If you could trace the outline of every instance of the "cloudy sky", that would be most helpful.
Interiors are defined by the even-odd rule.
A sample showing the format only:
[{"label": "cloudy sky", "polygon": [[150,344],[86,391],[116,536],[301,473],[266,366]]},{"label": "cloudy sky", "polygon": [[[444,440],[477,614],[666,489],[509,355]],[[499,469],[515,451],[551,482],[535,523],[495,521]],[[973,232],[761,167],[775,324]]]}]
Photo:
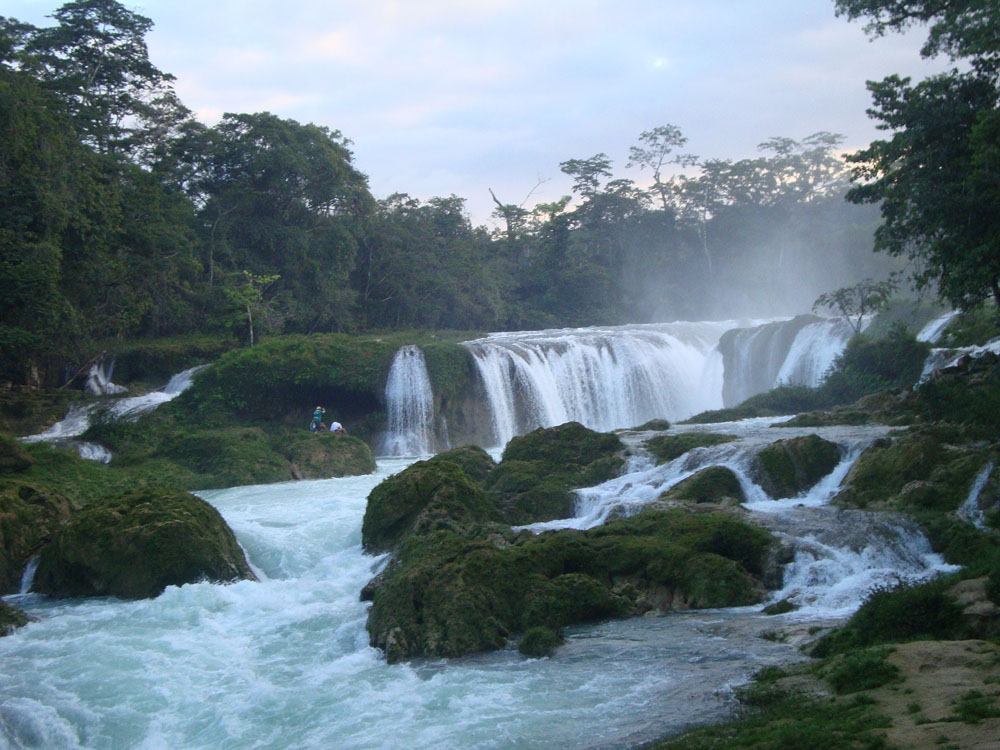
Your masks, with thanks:
[{"label": "cloudy sky", "polygon": [[[755,155],[757,144],[772,136],[802,137],[824,129],[845,135],[847,148],[862,147],[879,134],[864,112],[870,101],[864,83],[894,72],[921,77],[944,67],[944,62],[923,62],[918,55],[922,32],[869,41],[860,25],[835,16],[831,0],[276,0],[135,0],[124,4],[155,21],[148,41],[152,62],[175,77],[179,97],[209,125],[226,112],[270,111],[282,117],[336,128],[352,141],[356,166],[367,175],[377,198],[399,191],[422,198],[454,194],[464,197],[475,223],[488,222],[491,187],[504,202],[519,203],[542,180],[528,204],[569,193],[569,180],[559,172],[559,162],[604,152],[614,160],[618,176],[644,177],[625,170],[629,147],[641,132],[667,123],[679,126],[689,140],[684,151],[702,156],[740,158]],[[4,0],[2,14],[46,26],[58,0]]]}]

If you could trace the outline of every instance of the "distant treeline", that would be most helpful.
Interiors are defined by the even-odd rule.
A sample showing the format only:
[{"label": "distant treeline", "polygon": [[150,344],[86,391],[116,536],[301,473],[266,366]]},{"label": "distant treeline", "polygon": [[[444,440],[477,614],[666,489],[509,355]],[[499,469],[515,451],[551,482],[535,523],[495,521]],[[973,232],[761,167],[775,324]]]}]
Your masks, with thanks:
[{"label": "distant treeline", "polygon": [[887,261],[870,253],[877,210],[844,202],[848,182],[837,135],[820,132],[799,141],[777,137],[762,144],[760,157],[736,161],[677,154],[687,139],[673,125],[642,132],[626,166],[639,169],[646,186],[617,176],[605,154],[562,162],[559,168],[574,179],[573,196],[528,207],[495,195],[497,229],[472,226],[460,196],[418,200],[401,193],[376,201],[341,132],[268,114],[227,114],[212,128],[196,121],[172,89],[173,77],[151,64],[144,39],[153,22],[112,0],[79,0],[53,12],[54,26],[39,28],[0,16],[0,380],[29,384],[85,357],[100,340],[230,332],[248,345],[261,335],[398,328],[517,329],[792,312],[807,309],[817,293],[878,273]]}]

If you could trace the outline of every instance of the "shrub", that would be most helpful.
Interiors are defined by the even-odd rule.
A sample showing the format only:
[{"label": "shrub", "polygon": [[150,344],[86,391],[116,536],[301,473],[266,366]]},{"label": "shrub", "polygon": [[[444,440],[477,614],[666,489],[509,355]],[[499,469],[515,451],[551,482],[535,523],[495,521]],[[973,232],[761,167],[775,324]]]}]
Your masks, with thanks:
[{"label": "shrub", "polygon": [[878,688],[899,678],[899,669],[885,659],[887,652],[883,650],[853,653],[846,656],[826,674],[826,679],[838,694],[845,694]]}]

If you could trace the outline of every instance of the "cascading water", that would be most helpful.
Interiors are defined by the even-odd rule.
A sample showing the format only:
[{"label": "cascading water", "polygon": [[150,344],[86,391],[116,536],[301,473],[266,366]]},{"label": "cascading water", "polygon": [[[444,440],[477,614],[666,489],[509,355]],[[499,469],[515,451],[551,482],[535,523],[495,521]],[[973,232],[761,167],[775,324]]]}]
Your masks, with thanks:
[{"label": "cascading water", "polygon": [[833,362],[844,349],[853,332],[851,325],[842,318],[825,319],[814,316],[799,316],[791,320],[775,322],[752,328],[737,329],[727,332],[720,341],[719,348],[723,355],[725,374],[723,401],[727,407],[734,406],[754,395],[781,385],[798,385],[812,387],[820,385]]},{"label": "cascading water", "polygon": [[398,351],[391,365],[385,389],[385,393],[388,415],[388,429],[384,439],[383,454],[389,456],[417,456],[430,454],[434,448],[433,430],[434,408],[433,395],[423,353],[418,346],[405,346]]},{"label": "cascading water", "polygon": [[[747,499],[743,506],[795,550],[795,560],[785,568],[783,587],[773,598],[790,600],[800,607],[797,617],[836,618],[847,616],[857,608],[871,588],[906,581],[921,581],[953,568],[936,555],[916,525],[900,517],[837,508],[828,504],[844,477],[865,446],[888,431],[887,427],[781,428],[782,439],[815,433],[840,445],[844,457],[834,471],[804,495],[791,498],[770,498],[752,479],[753,458],[760,447],[776,439],[771,425],[781,420],[772,418],[702,426],[682,426],[674,430],[721,432],[740,436],[735,442],[699,448],[661,466],[652,466],[650,461],[634,460],[623,475],[593,488],[577,490],[576,517],[522,527],[537,532],[563,528],[587,529],[602,524],[612,515],[630,515],[657,500],[663,492],[705,467],[721,465],[733,470]],[[640,439],[625,435],[634,446]]]},{"label": "cascading water", "polygon": [[[188,369],[172,376],[163,388],[140,396],[121,398],[112,398],[71,407],[65,418],[41,433],[21,438],[25,443],[42,442],[61,442],[70,441],[86,432],[91,423],[91,418],[96,409],[105,410],[109,417],[116,420],[133,420],[146,413],[171,400],[190,387],[194,375],[206,366],[203,365]],[[103,447],[93,443],[76,441],[75,444],[82,458],[107,463],[111,458],[111,454]]]},{"label": "cascading water", "polygon": [[986,521],[986,513],[983,508],[980,499],[983,491],[994,469],[994,464],[990,461],[978,474],[971,488],[966,500],[958,512],[959,517],[963,518],[977,527],[984,530],[987,528]]},{"label": "cascading water", "polygon": [[712,355],[717,340],[734,322],[730,321],[492,334],[486,338],[465,342],[474,357],[485,391],[492,420],[495,445],[501,446],[515,436],[531,430],[576,420],[590,428],[603,431],[634,426],[655,418],[677,419],[719,406],[722,381],[721,361]]},{"label": "cascading water", "polygon": [[942,336],[944,332],[953,320],[959,315],[959,311],[951,311],[941,315],[927,323],[916,335],[916,339],[923,342],[934,343]]}]

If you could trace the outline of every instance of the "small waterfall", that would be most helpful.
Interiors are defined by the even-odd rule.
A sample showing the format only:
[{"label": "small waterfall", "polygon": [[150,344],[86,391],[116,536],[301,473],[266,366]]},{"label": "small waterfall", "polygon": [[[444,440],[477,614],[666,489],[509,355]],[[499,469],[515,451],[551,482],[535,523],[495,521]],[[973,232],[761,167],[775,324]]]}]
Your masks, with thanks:
[{"label": "small waterfall", "polygon": [[985,521],[985,513],[980,503],[980,496],[994,468],[994,464],[990,462],[981,470],[974,481],[966,500],[958,511],[958,516],[984,531],[987,527]]},{"label": "small waterfall", "polygon": [[[190,386],[194,375],[207,365],[201,365],[183,371],[173,376],[163,388],[140,396],[104,400],[71,407],[65,418],[41,433],[21,438],[25,443],[66,441],[81,436],[90,426],[92,413],[97,409],[105,409],[111,418],[118,420],[134,420],[176,397]],[[107,463],[111,460],[111,453],[102,446],[93,443],[79,442],[76,446],[82,458]],[[102,378],[109,374],[110,370],[102,374]]]},{"label": "small waterfall", "polygon": [[91,367],[84,388],[86,392],[99,396],[125,394],[128,389],[113,383],[111,379],[115,360],[102,360]]},{"label": "small waterfall", "polygon": [[742,506],[795,550],[793,562],[786,566],[782,588],[773,595],[776,600],[789,598],[810,616],[843,617],[855,610],[874,586],[927,579],[952,568],[934,553],[916,524],[890,514],[836,508],[828,503],[864,447],[888,431],[889,427],[846,427],[811,429],[782,428],[782,438],[815,433],[840,445],[844,458],[831,474],[802,496],[780,499],[771,498],[752,480],[753,459],[759,448],[776,438],[770,426],[779,419],[762,419],[708,426],[682,426],[674,431],[718,431],[740,435],[739,440],[715,446],[699,448],[661,466],[651,466],[649,461],[633,460],[623,475],[595,487],[577,490],[576,516],[572,518],[533,524],[523,527],[536,533],[559,528],[589,529],[604,523],[613,516],[630,516],[658,499],[663,492],[708,466],[726,466],[736,474],[747,500]]},{"label": "small waterfall", "polygon": [[1000,354],[1000,336],[981,346],[972,346],[956,348],[933,348],[925,361],[920,379],[921,383],[936,371],[954,366],[964,357],[978,358],[987,353]]},{"label": "small waterfall", "polygon": [[711,355],[721,334],[735,324],[731,321],[501,333],[464,343],[472,353],[487,396],[496,446],[502,446],[515,436],[531,430],[576,421],[600,431],[631,427],[655,418],[679,419],[720,405],[722,378],[721,359]]},{"label": "small waterfall", "polygon": [[29,593],[33,585],[35,575],[41,558],[37,555],[29,560],[22,575],[19,588],[19,594],[24,595]]},{"label": "small waterfall", "polygon": [[934,343],[940,338],[948,326],[959,313],[958,311],[951,311],[940,316],[928,322],[916,335],[916,339],[923,342]]},{"label": "small waterfall", "polygon": [[724,404],[728,407],[737,405],[749,397],[782,385],[797,385],[813,387],[820,385],[833,362],[843,351],[854,332],[849,323],[841,318],[825,319],[810,315],[802,315],[790,320],[773,322],[756,327],[729,331],[720,340],[719,347],[725,362]]},{"label": "small waterfall", "polygon": [[424,357],[419,347],[413,345],[402,347],[395,356],[390,369],[385,389],[385,395],[388,413],[388,429],[384,442],[384,456],[416,456],[429,454],[434,450],[433,429],[434,406],[433,395]]}]

